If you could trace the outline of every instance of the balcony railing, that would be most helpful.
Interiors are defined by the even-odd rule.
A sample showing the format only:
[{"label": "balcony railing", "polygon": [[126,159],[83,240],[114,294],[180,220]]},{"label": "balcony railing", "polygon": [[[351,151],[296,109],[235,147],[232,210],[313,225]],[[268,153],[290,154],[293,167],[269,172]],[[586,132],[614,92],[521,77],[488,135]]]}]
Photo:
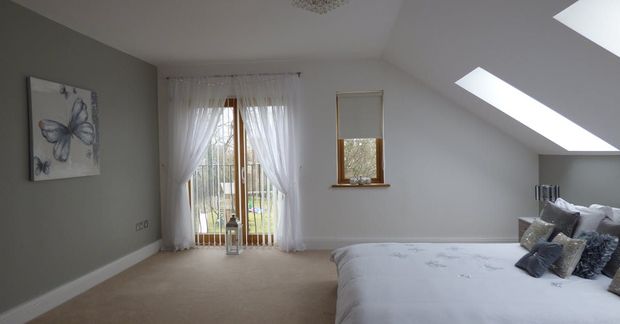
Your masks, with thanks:
[{"label": "balcony railing", "polygon": [[[277,225],[278,205],[282,198],[281,194],[265,176],[259,163],[246,164],[240,178],[245,180],[242,187],[242,197],[236,198],[237,190],[235,183],[235,167],[231,164],[220,164],[200,165],[194,173],[192,180],[192,203],[197,245],[224,245],[225,224],[235,211],[238,217],[244,216],[245,242],[249,245],[273,245],[275,229]],[[244,213],[236,212],[237,201],[243,205]]]}]

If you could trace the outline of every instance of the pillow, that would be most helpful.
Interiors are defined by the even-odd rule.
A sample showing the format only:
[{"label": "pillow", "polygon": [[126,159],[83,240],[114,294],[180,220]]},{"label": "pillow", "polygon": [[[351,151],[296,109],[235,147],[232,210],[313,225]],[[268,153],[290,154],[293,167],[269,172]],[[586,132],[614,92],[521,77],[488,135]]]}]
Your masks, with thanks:
[{"label": "pillow", "polygon": [[599,224],[606,216],[611,218],[612,211],[611,207],[595,204],[593,204],[589,207],[575,205],[559,197],[554,203],[556,206],[573,213],[578,212],[580,213],[579,218],[572,237],[578,237],[583,233],[590,231],[595,231]]},{"label": "pillow", "polygon": [[578,263],[573,274],[586,279],[592,279],[601,274],[602,270],[611,258],[618,245],[618,237],[607,234],[601,234],[592,231],[581,234],[582,235],[577,238],[586,240],[586,246]]},{"label": "pillow", "polygon": [[616,222],[620,223],[620,208],[612,208],[612,215],[611,219],[615,222]]},{"label": "pillow", "polygon": [[574,208],[577,207],[573,204],[561,198],[557,198],[553,203],[557,206],[564,209],[568,211],[574,211],[572,212],[578,211]]},{"label": "pillow", "polygon": [[557,259],[561,256],[562,250],[562,245],[556,243],[544,242],[539,242],[534,245],[531,250],[516,263],[515,266],[529,273],[533,277],[538,278],[542,276]]},{"label": "pillow", "polygon": [[608,206],[597,204],[591,204],[589,208],[597,209],[603,212],[604,212],[605,216],[609,218],[609,219],[613,219],[614,217],[613,212],[613,208]]},{"label": "pillow", "polygon": [[608,289],[609,291],[614,293],[618,295],[620,295],[620,271],[618,271],[613,278],[613,279]]},{"label": "pillow", "polygon": [[572,274],[580,259],[586,244],[586,240],[576,239],[572,239],[560,232],[551,242],[561,244],[563,247],[561,257],[550,267],[552,271],[562,278],[567,278]]},{"label": "pillow", "polygon": [[551,235],[554,229],[554,225],[550,223],[545,222],[539,219],[535,219],[532,223],[526,230],[520,240],[520,244],[529,251],[534,245],[540,241],[547,241]]},{"label": "pillow", "polygon": [[[620,245],[612,255],[610,260],[604,268],[602,272],[609,277],[613,277],[620,267]],[[603,220],[596,231],[602,234],[608,234],[620,238],[620,223],[616,223],[610,220]]]},{"label": "pillow", "polygon": [[562,233],[569,237],[572,237],[576,225],[579,219],[579,212],[572,212],[557,206],[553,203],[547,202],[542,210],[540,214],[540,219],[546,222],[554,224],[555,229],[552,237],[561,232]]},{"label": "pillow", "polygon": [[593,207],[575,206],[575,208],[579,213],[579,220],[574,232],[573,237],[577,238],[586,232],[595,231],[599,225],[602,220],[606,218],[606,213],[612,209],[605,206],[595,205],[592,206],[601,206],[599,207]]}]

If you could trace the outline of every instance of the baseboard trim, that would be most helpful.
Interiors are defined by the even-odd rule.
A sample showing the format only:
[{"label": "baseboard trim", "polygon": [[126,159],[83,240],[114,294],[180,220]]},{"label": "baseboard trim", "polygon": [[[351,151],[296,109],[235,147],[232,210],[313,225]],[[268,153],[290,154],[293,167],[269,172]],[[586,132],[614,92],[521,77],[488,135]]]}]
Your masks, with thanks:
[{"label": "baseboard trim", "polygon": [[72,281],[62,285],[46,293],[6,311],[0,315],[0,324],[25,323],[56,307],[100,283],[125,270],[152,255],[156,254],[160,250],[161,242],[162,241],[158,240],[116,260]]},{"label": "baseboard trim", "polygon": [[391,242],[414,243],[420,243],[424,242],[433,243],[513,243],[518,242],[517,237],[487,237],[483,238],[475,237],[389,237],[372,237],[368,238],[306,238],[304,239],[307,249],[333,249],[349,245],[363,243],[380,243]]}]

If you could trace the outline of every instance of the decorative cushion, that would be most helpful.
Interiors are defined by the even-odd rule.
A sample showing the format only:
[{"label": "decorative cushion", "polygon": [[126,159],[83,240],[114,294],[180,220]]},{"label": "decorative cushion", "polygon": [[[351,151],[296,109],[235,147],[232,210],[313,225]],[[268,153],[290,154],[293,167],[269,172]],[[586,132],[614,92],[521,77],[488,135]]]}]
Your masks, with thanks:
[{"label": "decorative cushion", "polygon": [[609,291],[614,293],[618,295],[620,295],[620,271],[618,271],[613,278],[613,279],[608,289]]},{"label": "decorative cushion", "polygon": [[557,243],[543,242],[539,242],[534,245],[530,251],[515,264],[515,266],[526,271],[533,277],[540,278],[557,259],[561,256],[563,246]]},{"label": "decorative cushion", "polygon": [[554,229],[554,225],[546,222],[539,219],[535,219],[532,223],[527,229],[524,233],[520,241],[520,244],[529,251],[534,245],[540,241],[547,241],[551,235]]},{"label": "decorative cushion", "polygon": [[[612,255],[609,261],[602,271],[605,275],[609,277],[613,277],[620,267],[620,246],[618,246],[615,251]],[[602,234],[608,234],[620,238],[620,223],[616,223],[610,220],[603,220],[596,231]]]},{"label": "decorative cushion", "polygon": [[618,237],[607,234],[601,234],[592,231],[581,234],[582,235],[577,238],[586,240],[586,246],[578,263],[573,274],[586,279],[592,279],[599,275],[612,256],[618,245]]},{"label": "decorative cushion", "polygon": [[579,212],[579,220],[574,232],[573,237],[578,238],[584,233],[593,231],[597,231],[596,230],[600,223],[607,216],[606,212],[610,212],[611,208],[604,206],[596,207],[599,205],[594,205],[594,207],[575,206],[575,210]]},{"label": "decorative cushion", "polygon": [[573,239],[560,232],[551,242],[561,244],[563,247],[561,257],[550,267],[552,271],[562,278],[567,278],[572,274],[580,259],[586,244],[586,240],[577,239]]},{"label": "decorative cushion", "polygon": [[564,233],[567,237],[572,237],[576,225],[579,219],[579,212],[573,212],[559,207],[553,204],[554,203],[547,202],[541,212],[540,217],[543,221],[554,224],[555,229],[551,236],[553,237],[559,233]]}]

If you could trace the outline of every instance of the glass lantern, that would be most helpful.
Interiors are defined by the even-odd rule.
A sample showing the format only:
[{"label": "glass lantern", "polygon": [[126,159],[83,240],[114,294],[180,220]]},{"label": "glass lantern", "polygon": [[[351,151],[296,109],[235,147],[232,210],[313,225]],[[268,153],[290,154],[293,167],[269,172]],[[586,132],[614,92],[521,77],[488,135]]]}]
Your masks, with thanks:
[{"label": "glass lantern", "polygon": [[226,248],[226,255],[238,255],[241,253],[242,245],[242,232],[240,224],[237,220],[235,215],[233,214],[230,219],[226,225],[226,234],[225,238]]}]

